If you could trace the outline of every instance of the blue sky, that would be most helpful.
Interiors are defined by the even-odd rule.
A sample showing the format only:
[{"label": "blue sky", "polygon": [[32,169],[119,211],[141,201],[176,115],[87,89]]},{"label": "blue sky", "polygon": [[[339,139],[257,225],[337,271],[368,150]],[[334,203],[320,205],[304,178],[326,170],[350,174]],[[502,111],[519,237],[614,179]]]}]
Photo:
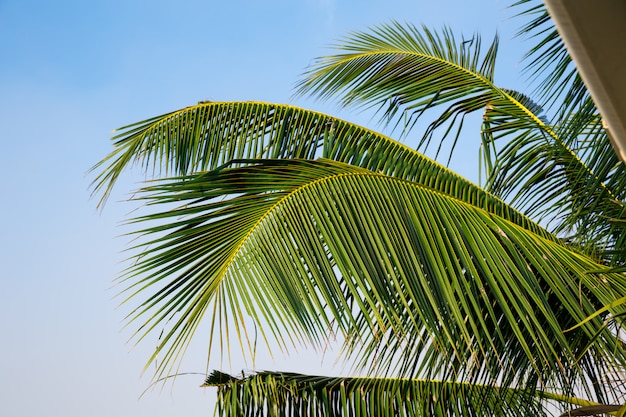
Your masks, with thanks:
[{"label": "blue sky", "polygon": [[[449,24],[458,35],[479,32],[489,39],[498,29],[502,38],[498,82],[514,89],[522,84],[520,59],[525,49],[511,38],[518,25],[505,1],[488,0],[402,1],[304,0],[228,1],[135,1],[131,0],[51,1],[0,0],[0,116],[1,126],[0,174],[4,181],[0,210],[3,226],[0,255],[0,416],[15,417],[41,415],[62,416],[139,416],[212,415],[215,391],[199,389],[202,376],[180,376],[175,385],[151,391],[139,399],[149,382],[149,370],[142,378],[141,371],[154,346],[150,340],[134,348],[125,342],[132,332],[122,329],[124,312],[117,307],[112,281],[123,266],[126,229],[120,226],[131,207],[121,201],[137,184],[130,174],[120,185],[101,214],[89,196],[89,168],[110,151],[111,129],[204,100],[255,100],[295,104],[320,110],[376,128],[369,117],[305,98],[292,98],[293,86],[312,59],[328,52],[327,46],[346,33],[395,19],[438,28]],[[261,369],[333,373],[334,354],[328,354],[322,366],[321,358],[305,351],[286,358],[265,359],[256,366]],[[206,338],[200,333],[185,359],[182,372],[205,372]],[[465,157],[453,161],[452,167],[475,180],[476,142],[468,141]],[[231,363],[209,363],[209,367],[235,372],[248,367],[234,357]]]}]

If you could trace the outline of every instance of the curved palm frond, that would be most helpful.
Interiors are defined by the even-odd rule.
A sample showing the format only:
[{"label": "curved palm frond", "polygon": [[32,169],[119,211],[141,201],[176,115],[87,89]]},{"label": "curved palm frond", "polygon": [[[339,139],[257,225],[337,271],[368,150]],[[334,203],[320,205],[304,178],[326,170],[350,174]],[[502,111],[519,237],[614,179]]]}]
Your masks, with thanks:
[{"label": "curved palm frond", "polygon": [[155,354],[164,353],[157,373],[167,373],[184,349],[205,313],[212,309],[215,331],[226,332],[225,322],[235,323],[239,339],[246,345],[245,317],[253,317],[264,337],[269,336],[284,348],[294,340],[323,345],[330,332],[343,332],[349,344],[361,346],[351,351],[361,365],[369,364],[374,372],[393,369],[401,375],[442,372],[471,379],[543,382],[573,378],[566,383],[599,384],[598,380],[576,364],[579,355],[592,355],[599,369],[611,361],[624,362],[614,336],[597,316],[569,334],[563,333],[626,291],[626,281],[621,273],[590,274],[601,267],[588,258],[576,253],[557,242],[534,233],[498,215],[423,186],[334,161],[266,160],[235,162],[236,168],[224,168],[184,179],[166,181],[146,188],[144,197],[151,204],[177,204],[181,207],[143,217],[137,221],[158,221],[140,233],[154,237],[141,244],[136,263],[126,275],[129,294],[152,294],[131,313],[131,321],[143,320],[136,337],[142,338],[177,312],[179,320],[160,342]]},{"label": "curved palm frond", "polygon": [[[493,89],[493,76],[498,40],[497,35],[485,54],[481,58],[481,38],[476,33],[470,41],[457,42],[451,31],[445,28],[440,34],[423,27],[421,31],[412,25],[403,26],[395,22],[376,27],[367,32],[357,32],[344,39],[336,48],[341,53],[320,58],[312,68],[306,72],[298,87],[298,94],[312,94],[322,98],[338,97],[343,105],[357,105],[378,106],[388,121],[404,122],[406,128],[410,129],[424,112],[432,108],[452,102],[427,129],[418,148],[428,145],[435,130],[450,122],[445,135],[452,131],[456,121],[460,118],[460,126],[465,115],[483,108],[496,99],[499,92]],[[459,126],[455,142],[460,131]]]},{"label": "curved palm frond", "polygon": [[453,381],[359,377],[327,377],[284,372],[261,372],[239,378],[219,371],[213,371],[206,379],[202,387],[218,387],[217,413],[221,416],[239,416],[243,415],[291,417],[305,415],[314,417],[351,416],[402,416],[411,417],[441,415],[470,416],[548,416],[555,409],[562,409],[562,416],[587,416],[619,412],[624,413],[626,405],[607,405],[543,390],[521,389]]},{"label": "curved palm frond", "polygon": [[[331,334],[342,333],[348,359],[365,371],[423,380],[339,379],[265,373],[239,380],[226,375],[215,375],[222,402],[234,405],[230,411],[293,414],[317,405],[330,412],[365,413],[384,403],[381,413],[401,408],[406,415],[442,414],[479,415],[479,410],[509,415],[544,411],[538,400],[548,399],[582,406],[578,414],[620,409],[605,405],[625,390],[623,382],[610,380],[609,372],[626,365],[622,328],[626,312],[626,279],[619,269],[626,260],[624,194],[626,177],[613,156],[603,154],[607,138],[592,103],[574,78],[564,104],[549,124],[539,107],[526,96],[493,85],[497,37],[482,55],[479,37],[458,43],[448,29],[440,33],[393,23],[346,39],[342,54],[321,59],[300,85],[299,92],[341,96],[344,104],[378,105],[390,122],[408,114],[409,129],[429,109],[444,108],[427,129],[422,141],[426,147],[437,130],[458,140],[465,115],[483,110],[483,156],[491,189],[535,216],[552,210],[560,240],[496,197],[396,141],[336,118],[290,106],[261,103],[203,103],[124,127],[114,139],[115,150],[91,170],[99,172],[92,185],[105,200],[122,171],[133,165],[167,177],[143,188],[137,197],[154,210],[131,221],[142,226],[132,265],[123,276],[125,302],[145,297],[129,314],[129,323],[138,324],[134,339],[141,340],[168,323],[150,363],[158,359],[156,378],[167,375],[181,358],[203,317],[211,317],[211,346],[229,344],[232,326],[242,348],[254,354],[257,328],[264,341],[285,350],[301,342],[323,347]],[[560,50],[550,34],[544,44],[558,55]],[[565,73],[566,63],[560,76],[543,84],[548,92]],[[575,400],[578,392],[598,403]],[[248,332],[249,321],[254,322],[255,336]],[[251,409],[238,408],[244,397]],[[553,387],[559,396],[537,387]],[[546,23],[543,15],[534,24]]]},{"label": "curved palm frond", "polygon": [[[218,387],[218,414],[222,416],[238,416],[247,415],[284,417],[305,415],[313,417],[350,416],[441,416],[445,415],[466,416],[541,416],[548,415],[542,399],[550,396],[540,391],[494,387],[450,381],[411,379],[396,379],[361,377],[328,377],[288,373],[262,372],[238,378],[215,370],[206,380],[204,386]],[[592,403],[568,397],[570,404],[592,405]]]},{"label": "curved palm frond", "polygon": [[[504,142],[503,146],[490,160],[491,177],[487,188],[496,195],[510,202],[520,210],[533,218],[542,219],[550,226],[552,231],[568,239],[572,244],[584,247],[609,264],[619,264],[626,259],[623,249],[624,235],[626,177],[619,173],[626,173],[611,149],[605,131],[597,122],[597,116],[592,120],[583,120],[578,113],[554,128],[554,133],[569,143],[566,147],[556,146],[540,132],[526,129],[518,119],[495,108],[487,108],[483,124],[483,142],[492,148],[496,142]],[[581,159],[590,160],[589,170],[581,170]],[[576,156],[569,150],[576,149]],[[595,175],[589,175],[593,167]]]},{"label": "curved palm frond", "polygon": [[[610,143],[604,138],[591,152],[580,152],[578,141],[582,130],[590,128],[590,117],[583,120],[559,120],[552,126],[541,113],[541,108],[521,93],[497,87],[492,81],[497,45],[497,37],[481,59],[479,36],[475,35],[471,49],[461,43],[457,44],[449,30],[440,35],[423,28],[421,32],[413,26],[403,27],[396,23],[375,28],[371,33],[355,33],[338,46],[339,54],[319,59],[300,84],[299,94],[309,93],[325,98],[335,94],[344,105],[355,104],[377,105],[385,111],[385,117],[392,118],[410,112],[409,128],[426,110],[443,105],[447,106],[428,128],[420,145],[428,146],[436,129],[450,123],[439,142],[457,127],[453,150],[459,137],[463,118],[470,113],[483,110],[483,129],[482,162],[487,174],[487,187],[498,196],[511,199],[514,205],[553,224],[557,233],[567,229],[580,246],[596,246],[610,231],[618,242],[624,240],[622,228],[616,226],[623,218],[626,175],[619,175],[624,169],[615,163],[599,163],[611,158]],[[611,243],[608,248],[600,248],[601,256],[614,261],[619,260],[612,251],[618,246]],[[584,223],[587,227],[573,227]]]},{"label": "curved palm frond", "polygon": [[[183,175],[214,169],[235,159],[257,158],[299,158],[312,159],[318,156],[350,164],[399,178],[414,181],[480,207],[491,206],[491,210],[514,212],[508,205],[449,170],[410,148],[388,137],[340,119],[316,112],[286,105],[250,102],[209,102],[200,104],[120,128],[121,133],[113,138],[117,149],[92,168],[92,172],[101,170],[93,181],[94,194],[102,193],[102,202],[107,196],[120,174],[134,164],[140,164],[147,173],[151,169],[156,173]],[[517,223],[545,236],[550,236],[519,213],[514,216]]]},{"label": "curved palm frond", "polygon": [[101,203],[105,200],[119,176],[124,170],[135,165],[141,165],[142,171],[162,176],[184,175],[214,169],[237,158],[314,158],[323,142],[325,136],[329,134],[333,119],[325,115],[288,106],[265,103],[245,102],[226,103],[201,102],[196,105],[139,122],[118,129],[119,134],[113,137],[114,149],[111,153],[92,168],[91,172],[99,171],[92,184],[94,194],[102,193]]}]

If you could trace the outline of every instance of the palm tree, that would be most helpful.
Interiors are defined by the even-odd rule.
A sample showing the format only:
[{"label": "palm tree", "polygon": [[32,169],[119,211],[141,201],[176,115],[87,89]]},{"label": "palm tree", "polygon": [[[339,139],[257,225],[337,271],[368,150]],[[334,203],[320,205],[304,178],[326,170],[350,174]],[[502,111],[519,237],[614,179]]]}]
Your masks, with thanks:
[{"label": "palm tree", "polygon": [[523,31],[539,37],[534,68],[543,69],[549,52],[561,59],[541,86],[543,108],[523,94],[494,85],[497,36],[484,52],[479,38],[459,43],[449,29],[440,32],[393,23],[351,35],[343,41],[337,54],[318,60],[299,85],[299,93],[338,98],[345,105],[379,106],[383,119],[411,130],[420,116],[439,111],[423,135],[421,149],[449,138],[457,142],[465,115],[483,114],[481,134],[485,187],[479,187],[396,140],[332,116],[287,105],[251,102],[205,102],[121,128],[114,138],[114,151],[95,166],[94,192],[104,200],[125,168],[137,164],[155,177],[135,195],[152,209],[130,221],[139,225],[135,261],[123,276],[125,300],[141,299],[129,317],[129,323],[139,323],[135,336],[140,341],[172,319],[172,328],[161,337],[151,363],[159,357],[155,379],[171,375],[204,316],[211,321],[211,344],[227,350],[231,332],[251,355],[260,337],[268,346],[288,350],[299,343],[322,348],[333,335],[342,336],[344,357],[365,376],[343,378],[264,372],[238,377],[215,371],[204,383],[218,387],[219,415],[352,415],[545,415],[557,409],[577,416],[607,412],[624,416],[623,376],[626,354],[621,327],[625,311],[623,167],[610,150],[601,121],[560,44],[542,7],[531,4],[524,14],[538,14]]}]

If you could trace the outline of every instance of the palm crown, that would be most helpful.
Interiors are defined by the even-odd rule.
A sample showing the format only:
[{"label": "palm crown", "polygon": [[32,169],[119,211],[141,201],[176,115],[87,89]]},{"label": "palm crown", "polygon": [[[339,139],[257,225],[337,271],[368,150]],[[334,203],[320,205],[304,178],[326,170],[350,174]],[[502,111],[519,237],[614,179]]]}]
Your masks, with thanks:
[{"label": "palm crown", "polygon": [[[142,298],[128,320],[141,323],[135,336],[141,340],[178,312],[176,324],[159,340],[157,378],[171,374],[203,317],[207,316],[223,344],[232,329],[242,345],[253,351],[247,317],[253,320],[263,340],[286,350],[298,342],[323,347],[330,334],[342,334],[345,354],[367,377],[333,378],[266,372],[238,378],[215,371],[205,383],[219,387],[220,413],[224,415],[416,415],[535,415],[548,412],[554,404],[563,409],[579,408],[577,413],[624,412],[615,402],[624,389],[618,376],[626,360],[620,329],[624,308],[623,169],[611,151],[598,114],[575,74],[568,74],[567,56],[551,31],[534,52],[547,48],[564,59],[542,86],[544,108],[555,108],[550,117],[529,97],[493,84],[498,38],[483,53],[478,35],[470,42],[458,42],[449,29],[440,32],[393,23],[348,36],[340,45],[337,54],[319,59],[299,83],[299,93],[338,98],[344,105],[376,105],[389,123],[404,123],[410,130],[426,110],[440,111],[423,135],[422,148],[447,138],[458,142],[463,118],[474,111],[482,114],[482,158],[486,185],[482,189],[398,141],[335,117],[291,106],[256,102],[202,103],[124,127],[114,139],[115,150],[96,166],[95,191],[105,198],[123,170],[134,163],[154,172],[156,180],[143,187],[135,197],[154,209],[132,221],[142,225],[136,260],[123,277],[129,299]],[[547,23],[542,6],[531,6],[527,12],[539,14],[524,30],[533,33]]]}]

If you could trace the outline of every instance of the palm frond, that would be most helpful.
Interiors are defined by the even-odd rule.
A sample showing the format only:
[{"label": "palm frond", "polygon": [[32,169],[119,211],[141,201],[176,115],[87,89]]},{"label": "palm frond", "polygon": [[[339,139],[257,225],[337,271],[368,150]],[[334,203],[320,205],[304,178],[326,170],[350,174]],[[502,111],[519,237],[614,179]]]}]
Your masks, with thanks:
[{"label": "palm frond", "polygon": [[569,238],[580,246],[593,248],[600,256],[615,262],[623,258],[611,253],[618,246],[612,242],[606,247],[599,247],[599,238],[613,233],[615,241],[623,241],[622,230],[615,226],[622,219],[624,182],[623,168],[615,164],[601,164],[612,154],[608,140],[604,137],[592,150],[579,153],[580,147],[576,141],[591,122],[589,113],[584,119],[562,118],[551,124],[542,112],[542,108],[523,94],[498,87],[492,82],[497,45],[497,37],[483,58],[480,51],[480,38],[476,35],[470,48],[456,40],[447,29],[441,34],[395,23],[372,29],[370,33],[357,32],[342,42],[336,55],[320,58],[305,76],[299,87],[299,94],[309,93],[324,98],[334,95],[345,105],[376,105],[384,110],[385,117],[401,119],[398,115],[411,114],[405,124],[411,127],[424,112],[442,105],[444,110],[426,130],[419,147],[428,147],[433,135],[441,128],[446,129],[437,142],[440,146],[447,136],[456,130],[450,158],[458,140],[465,115],[478,111],[483,112],[482,164],[486,171],[488,189],[526,212],[550,224],[557,233],[567,230]]},{"label": "palm frond", "polygon": [[567,410],[572,413],[566,415],[587,415],[582,413],[592,411],[596,413],[613,411],[621,408],[554,394],[540,390],[518,389],[453,381],[359,377],[326,377],[292,373],[262,372],[239,378],[215,370],[206,380],[203,386],[218,388],[217,414],[224,417],[245,415],[286,417],[306,415],[311,417],[354,416],[449,416],[539,416],[550,415],[550,405],[543,400],[552,400],[552,408]]},{"label": "palm frond", "polygon": [[[566,199],[570,212],[565,213],[557,209],[558,217],[563,221],[555,232],[560,233],[566,232],[571,240],[580,245],[595,246],[605,260],[614,265],[622,264],[626,259],[624,251],[626,239],[623,226],[626,183],[625,167],[613,150],[600,118],[599,113],[550,17],[544,4],[536,0],[523,0],[515,3],[510,7],[522,9],[517,16],[530,19],[516,35],[536,40],[536,44],[526,55],[527,69],[537,86],[537,94],[555,114],[552,118],[559,135],[569,148],[573,150],[595,176],[584,178],[572,164],[564,164],[561,169],[572,182],[568,185],[570,198]],[[601,187],[610,193],[598,197]],[[540,192],[551,187],[538,187]]]},{"label": "palm frond", "polygon": [[[131,220],[139,229],[129,269],[122,275],[124,303],[135,303],[126,319],[137,327],[133,337],[137,342],[161,330],[151,363],[156,362],[155,379],[169,375],[180,360],[204,317],[211,319],[209,350],[230,350],[231,339],[237,339],[242,350],[254,356],[258,338],[284,351],[302,342],[323,349],[330,337],[340,333],[348,362],[371,375],[405,378],[333,378],[266,372],[240,378],[216,372],[205,383],[218,386],[221,415],[544,415],[546,402],[561,403],[569,415],[624,411],[624,407],[609,404],[625,392],[625,382],[610,373],[626,367],[623,326],[626,315],[626,277],[622,272],[626,258],[626,174],[612,152],[597,111],[541,5],[524,0],[515,4],[529,7],[523,15],[535,17],[522,31],[541,40],[529,55],[537,78],[549,58],[552,70],[539,85],[542,106],[525,95],[493,84],[498,37],[482,53],[480,36],[458,42],[449,29],[438,32],[393,22],[344,38],[337,54],[319,59],[300,84],[298,93],[339,97],[343,105],[377,106],[385,121],[413,129],[426,113],[440,111],[421,136],[420,148],[428,148],[436,135],[451,139],[454,151],[467,115],[482,111],[482,157],[489,193],[397,141],[342,120],[292,106],[251,102],[219,103],[205,102],[121,128],[114,138],[114,151],[92,168],[94,193],[104,202],[123,171],[137,165],[144,174],[162,178],[145,185],[134,198],[148,205],[148,213]],[[528,214],[551,225],[550,232],[529,219]]]},{"label": "palm frond", "polygon": [[296,108],[255,102],[235,103],[222,103],[202,102],[196,105],[139,122],[117,129],[120,133],[112,138],[115,150],[92,168],[91,172],[99,172],[92,183],[94,194],[102,193],[102,201],[106,199],[118,177],[125,169],[139,164],[142,171],[148,174],[163,176],[184,175],[214,169],[236,158],[278,158],[282,157],[313,158],[331,126],[332,118],[313,112],[303,112]]},{"label": "palm frond", "polygon": [[321,98],[338,97],[343,105],[365,105],[378,107],[389,122],[404,123],[405,129],[410,130],[425,111],[447,103],[451,103],[427,129],[419,146],[427,146],[435,130],[449,123],[448,131],[452,131],[458,119],[462,120],[466,114],[482,109],[496,98],[493,88],[493,76],[498,40],[497,35],[485,54],[481,56],[481,38],[476,33],[470,41],[458,42],[450,30],[444,29],[440,34],[424,27],[420,30],[412,25],[401,25],[395,22],[373,28],[368,32],[357,32],[344,39],[336,47],[338,54],[319,58],[314,66],[306,72],[298,88],[298,94],[311,94]]},{"label": "palm frond", "polygon": [[[611,148],[609,141],[597,115],[584,112],[575,113],[552,127],[545,126],[541,129],[535,129],[504,108],[488,106],[485,111],[482,128],[484,165],[490,170],[486,188],[531,217],[543,221],[550,226],[552,232],[565,237],[573,244],[583,247],[608,263],[618,264],[626,259],[623,249],[626,178],[624,168]],[[511,92],[512,96],[517,94],[520,102],[528,101],[524,96]]]},{"label": "palm frond", "polygon": [[[166,181],[146,188],[144,197],[151,204],[179,204],[179,208],[147,215],[136,221],[158,221],[140,233],[153,237],[140,244],[137,262],[126,275],[130,297],[150,293],[131,315],[131,321],[143,321],[136,336],[141,339],[177,312],[179,320],[161,341],[152,360],[162,352],[158,372],[163,374],[178,359],[204,315],[211,310],[216,332],[226,332],[225,323],[237,323],[235,329],[243,347],[249,344],[245,323],[247,315],[256,322],[264,339],[270,335],[282,348],[299,341],[321,346],[331,332],[343,332],[347,342],[361,347],[351,351],[360,366],[370,365],[373,371],[397,370],[402,376],[439,371],[489,380],[507,375],[516,380],[549,380],[566,376],[587,384],[576,364],[578,355],[585,354],[592,337],[599,352],[612,352],[596,362],[623,360],[614,348],[616,340],[598,316],[566,336],[562,330],[572,327],[626,291],[623,274],[602,274],[602,280],[587,271],[600,269],[592,260],[483,208],[479,208],[423,186],[334,161],[268,160],[235,162],[236,168],[225,168],[184,179]],[[424,367],[423,354],[430,360]]]},{"label": "palm frond", "polygon": [[[121,173],[136,164],[141,165],[142,171],[156,175],[183,175],[215,169],[236,159],[242,161],[249,158],[297,158],[312,159],[318,156],[350,164],[399,178],[414,181],[480,207],[490,206],[494,210],[513,212],[506,204],[463,178],[412,149],[386,136],[334,117],[292,106],[251,102],[210,102],[200,104],[120,128],[120,134],[114,137],[114,151],[92,168],[92,172],[98,172],[92,183],[94,194],[101,193],[103,202]],[[543,232],[518,212],[515,222],[538,233]]]}]

